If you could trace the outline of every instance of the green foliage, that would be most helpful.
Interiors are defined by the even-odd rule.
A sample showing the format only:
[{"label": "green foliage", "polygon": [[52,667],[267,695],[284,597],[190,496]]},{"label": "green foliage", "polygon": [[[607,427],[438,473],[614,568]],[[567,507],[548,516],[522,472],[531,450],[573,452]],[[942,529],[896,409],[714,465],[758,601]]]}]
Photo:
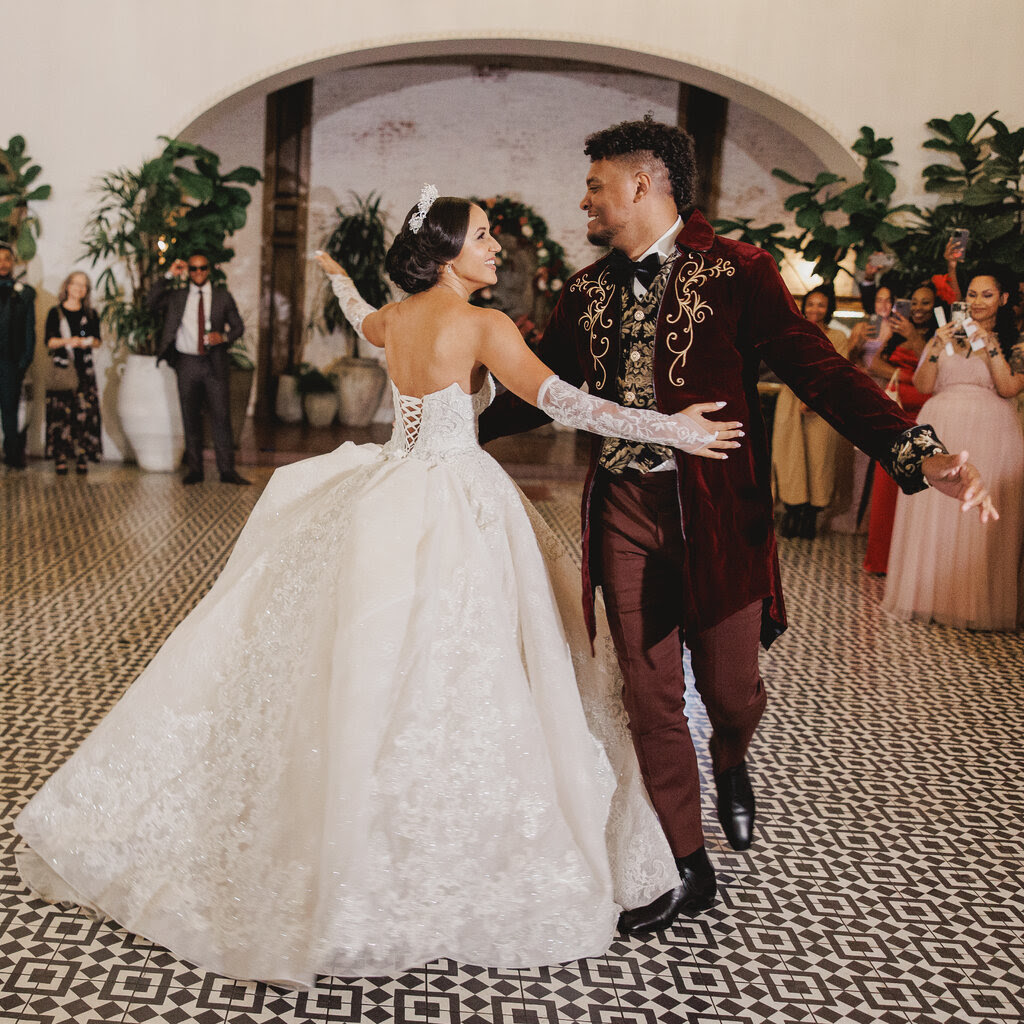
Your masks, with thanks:
[{"label": "green foliage", "polygon": [[944,267],[944,248],[954,228],[967,228],[972,235],[965,269],[989,261],[1005,265],[1019,275],[1024,271],[1024,127],[1012,132],[992,113],[979,122],[972,113],[958,114],[949,119],[933,119],[926,124],[934,135],[923,146],[947,155],[951,162],[930,164],[922,172],[926,190],[940,198],[938,204],[921,213],[905,238],[894,247],[899,259],[899,272],[909,283],[925,279]]},{"label": "green foliage", "polygon": [[[374,308],[380,308],[390,301],[390,287],[384,275],[384,260],[387,252],[385,219],[380,212],[381,197],[372,192],[364,198],[352,192],[353,210],[347,210],[340,206],[335,209],[337,223],[322,245],[322,249],[336,261],[348,273],[361,297]],[[322,322],[327,331],[346,330],[354,346],[354,336],[348,326],[328,280],[322,284],[320,305]]]},{"label": "green foliage", "polygon": [[926,122],[932,134],[923,147],[946,155],[946,162],[929,164],[922,172],[924,188],[939,201],[924,211],[911,204],[889,205],[896,186],[891,138],[880,138],[866,125],[852,148],[865,162],[861,181],[837,191],[846,180],[827,171],[806,182],[779,168],[772,175],[797,188],[785,201],[802,233],[797,239],[783,238],[781,223],[757,228],[746,217],[715,221],[718,232],[740,231],[740,239],[764,246],[780,262],[785,248],[799,251],[823,279],[834,280],[849,252],[856,253],[856,268],[863,270],[873,252],[884,251],[896,257],[897,265],[890,273],[894,287],[903,291],[945,269],[944,250],[954,228],[968,228],[971,240],[965,272],[983,261],[1004,264],[1017,274],[1024,274],[1024,128],[1012,131],[992,113],[980,121],[970,112]]},{"label": "green foliage", "polygon": [[26,152],[26,143],[23,136],[15,135],[9,141],[6,149],[0,147],[0,239],[12,245],[17,261],[27,262],[34,257],[41,228],[39,218],[30,208],[29,204],[50,199],[51,186],[35,184],[42,168],[37,164],[33,164]]},{"label": "green foliage", "polygon": [[245,371],[253,371],[255,366],[248,348],[241,337],[234,340],[229,349],[229,356],[232,367]]},{"label": "green foliage", "polygon": [[103,318],[130,352],[153,355],[159,326],[146,307],[146,295],[173,260],[202,251],[214,266],[213,281],[224,279],[221,267],[235,255],[226,240],[245,224],[251,196],[248,188],[261,180],[260,172],[245,165],[221,175],[218,155],[201,146],[163,137],[164,151],[135,169],[121,168],[102,177],[95,188],[98,202],[85,228],[83,255],[95,265],[104,260],[108,264],[97,278],[97,290],[104,302]]},{"label": "green foliage", "polygon": [[891,199],[896,187],[896,179],[891,170],[897,164],[886,158],[893,152],[892,137],[878,138],[870,127],[864,126],[852,148],[864,161],[862,180],[841,190],[835,189],[847,179],[829,172],[822,172],[812,181],[803,181],[781,169],[773,169],[773,176],[800,188],[786,199],[784,207],[795,213],[795,222],[803,231],[792,248],[799,250],[805,259],[814,264],[814,272],[827,281],[833,281],[843,269],[840,265],[851,251],[855,252],[857,269],[864,269],[872,252],[892,246],[906,235],[907,229],[892,220],[894,214],[918,212],[916,207],[908,204],[891,207]]},{"label": "green foliage", "polygon": [[297,382],[296,387],[300,394],[313,394],[332,393],[335,389],[335,379],[333,375],[326,374],[311,364],[307,363],[301,363],[296,373]]},{"label": "green foliage", "polygon": [[777,264],[781,264],[785,256],[785,250],[798,251],[800,247],[798,239],[794,236],[785,236],[781,234],[784,226],[780,223],[773,223],[761,228],[753,227],[751,218],[738,218],[734,219],[718,219],[713,222],[713,227],[718,234],[727,235],[738,231],[737,240],[760,247],[771,255]]}]

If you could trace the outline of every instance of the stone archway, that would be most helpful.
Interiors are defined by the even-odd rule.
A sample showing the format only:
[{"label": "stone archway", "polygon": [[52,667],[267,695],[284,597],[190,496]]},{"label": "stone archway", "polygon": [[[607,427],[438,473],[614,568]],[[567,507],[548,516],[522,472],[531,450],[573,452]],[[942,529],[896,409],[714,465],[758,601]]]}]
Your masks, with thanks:
[{"label": "stone archway", "polygon": [[[241,110],[261,106],[266,96],[279,96],[305,82],[327,80],[339,72],[364,80],[363,70],[381,75],[383,67],[436,63],[471,63],[494,73],[517,62],[557,64],[560,69],[624,72],[642,75],[732,99],[761,115],[769,133],[773,123],[804,144],[823,166],[840,174],[860,173],[852,154],[814,116],[757,84],[730,76],[725,70],[703,67],[678,59],[594,42],[474,37],[476,38],[408,41],[316,57],[273,72],[238,89],[189,122],[180,133],[187,137],[205,134],[232,117],[233,109]],[[277,326],[272,333],[291,337],[289,352],[293,357],[301,349],[305,318],[301,253],[292,245],[295,266],[285,275],[293,286],[287,303],[277,303],[294,322]],[[281,239],[270,240],[264,229],[260,296],[257,305],[261,312],[261,335],[267,334],[266,300],[275,289],[267,287],[268,275],[266,256]],[[272,374],[269,343],[261,337],[260,351],[262,411],[267,416]],[[372,74],[365,87],[371,96],[375,87]],[[304,199],[300,196],[299,209],[304,209]]]},{"label": "stone archway", "polygon": [[470,57],[497,60],[513,57],[546,58],[634,71],[692,85],[734,100],[760,113],[802,141],[830,170],[843,175],[860,173],[854,156],[833,127],[791,97],[779,95],[762,82],[754,81],[736,69],[700,65],[667,55],[634,50],[598,41],[476,37],[461,39],[423,39],[316,57],[285,69],[268,70],[267,76],[242,83],[232,95],[212,99],[205,112],[181,125],[181,133],[187,136],[202,126],[208,118],[221,116],[231,105],[337,69],[425,58]]}]

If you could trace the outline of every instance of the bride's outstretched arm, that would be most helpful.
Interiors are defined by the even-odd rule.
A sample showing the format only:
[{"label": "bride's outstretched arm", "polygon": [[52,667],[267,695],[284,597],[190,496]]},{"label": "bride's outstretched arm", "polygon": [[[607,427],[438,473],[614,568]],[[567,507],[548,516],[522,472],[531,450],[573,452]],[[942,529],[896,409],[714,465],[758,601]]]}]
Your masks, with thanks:
[{"label": "bride's outstretched arm", "polygon": [[481,360],[505,386],[558,422],[605,436],[620,437],[627,440],[667,445],[703,457],[723,459],[728,457],[725,450],[738,447],[742,424],[737,421],[717,421],[706,419],[704,414],[720,410],[725,402],[697,403],[676,414],[667,415],[651,409],[628,408],[584,392],[560,379],[526,345],[515,326],[503,314],[495,313],[491,330],[486,331],[481,344]]},{"label": "bride's outstretched arm", "polygon": [[[341,309],[348,322],[361,338],[379,347],[383,344],[372,329],[372,321],[366,322],[377,310],[360,296],[352,280],[339,264],[326,253],[321,250],[316,250],[315,254],[317,261],[328,277]],[[364,327],[370,328],[369,335],[365,332]]]}]

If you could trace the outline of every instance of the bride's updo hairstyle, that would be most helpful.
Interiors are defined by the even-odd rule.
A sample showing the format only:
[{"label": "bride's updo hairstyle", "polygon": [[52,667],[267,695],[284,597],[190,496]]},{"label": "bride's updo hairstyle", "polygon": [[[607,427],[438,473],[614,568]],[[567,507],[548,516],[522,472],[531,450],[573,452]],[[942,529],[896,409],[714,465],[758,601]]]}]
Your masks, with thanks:
[{"label": "bride's updo hairstyle", "polygon": [[418,211],[418,205],[414,205],[407,214],[402,229],[393,242],[385,259],[385,269],[392,280],[409,295],[424,291],[437,283],[442,265],[457,256],[463,247],[467,235],[471,204],[467,199],[455,197],[438,197],[430,207],[418,230],[414,232],[410,227],[410,220]]}]

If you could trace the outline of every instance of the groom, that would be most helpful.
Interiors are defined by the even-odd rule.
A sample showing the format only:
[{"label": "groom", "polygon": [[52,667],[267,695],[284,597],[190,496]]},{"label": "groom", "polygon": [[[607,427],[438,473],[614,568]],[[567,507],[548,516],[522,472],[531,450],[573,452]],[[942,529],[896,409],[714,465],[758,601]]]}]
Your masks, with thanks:
[{"label": "groom", "polygon": [[[641,770],[680,871],[680,884],[650,905],[621,914],[620,929],[640,935],[667,927],[680,912],[696,913],[712,905],[717,887],[703,839],[697,760],[684,711],[683,642],[689,648],[694,679],[712,726],[710,746],[720,823],[732,848],[745,850],[753,840],[754,800],[746,764],[747,749],[765,707],[766,693],[758,668],[758,643],[768,647],[786,626],[773,524],[769,455],[756,386],[762,360],[816,412],[887,469],[908,494],[930,484],[980,507],[985,518],[988,499],[975,468],[947,452],[928,426],[918,426],[831,346],[819,329],[800,316],[769,255],[757,247],[718,237],[694,205],[695,166],[692,141],[684,131],[648,118],[599,131],[587,139],[584,152],[592,159],[581,207],[588,215],[587,239],[612,251],[567,281],[541,342],[539,355],[562,379],[623,405],[677,412],[695,401],[725,401],[721,416],[746,424],[747,442],[724,461],[694,458],[664,447],[594,437],[582,505],[583,595],[589,628],[594,633],[594,587],[601,585],[624,682],[623,697]],[[507,392],[480,419],[481,442],[541,425],[548,417]]]}]

